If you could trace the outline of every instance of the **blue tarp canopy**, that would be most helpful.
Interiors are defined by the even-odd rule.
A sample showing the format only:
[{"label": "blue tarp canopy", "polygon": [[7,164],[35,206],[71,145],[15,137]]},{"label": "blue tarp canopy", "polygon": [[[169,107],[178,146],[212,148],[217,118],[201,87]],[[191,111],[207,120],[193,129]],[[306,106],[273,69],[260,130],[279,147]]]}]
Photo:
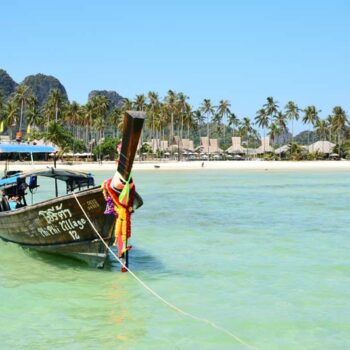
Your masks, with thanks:
[{"label": "blue tarp canopy", "polygon": [[49,153],[56,152],[56,150],[53,146],[43,145],[39,145],[19,144],[9,144],[1,143],[0,146],[0,153]]}]

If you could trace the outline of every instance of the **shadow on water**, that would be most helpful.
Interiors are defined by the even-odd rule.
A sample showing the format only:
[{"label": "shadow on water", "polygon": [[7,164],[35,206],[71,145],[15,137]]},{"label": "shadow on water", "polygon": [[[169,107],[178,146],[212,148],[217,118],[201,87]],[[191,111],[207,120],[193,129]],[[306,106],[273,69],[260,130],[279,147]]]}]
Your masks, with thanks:
[{"label": "shadow on water", "polygon": [[[120,265],[110,253],[106,260],[104,268],[100,269],[90,266],[86,263],[72,257],[58,255],[46,252],[43,252],[28,248],[24,248],[14,244],[14,245],[21,249],[28,258],[31,258],[46,264],[53,265],[58,268],[63,269],[69,269],[74,268],[86,270],[91,270],[120,271]],[[157,259],[148,252],[138,248],[133,247],[129,257],[129,266],[132,271],[151,271],[160,273],[164,272],[164,265]],[[10,243],[4,242],[2,243],[8,245]],[[116,253],[114,246],[113,249],[114,253]]]},{"label": "shadow on water", "polygon": [[[133,247],[129,254],[129,266],[130,270],[134,272],[143,271],[151,271],[154,273],[163,273],[165,268],[163,264],[156,258],[148,252],[143,250],[139,248]],[[105,269],[112,271],[120,270],[120,265],[118,261],[110,254],[109,254],[105,264]],[[113,252],[116,253],[115,247],[112,247]]]},{"label": "shadow on water", "polygon": [[[91,270],[97,270],[111,272],[120,271],[120,265],[110,253],[105,262],[104,268],[100,269],[90,266],[86,263],[72,257],[59,255],[35,250],[28,248],[24,248],[14,243],[6,242],[0,240],[0,251],[3,250],[6,256],[5,251],[11,255],[11,260],[16,259],[14,260],[20,259],[21,251],[25,257],[26,257],[48,265],[54,266],[59,269],[78,269],[86,271]],[[133,247],[129,255],[129,268],[135,272],[145,272],[152,271],[152,274],[158,274],[167,273],[166,268],[159,260],[148,252],[139,248]],[[112,246],[112,250],[116,253],[116,248]],[[15,248],[9,250],[8,247]],[[14,255],[18,255],[17,259]]]},{"label": "shadow on water", "polygon": [[77,268],[86,270],[91,268],[87,264],[83,262],[68,256],[63,256],[35,250],[28,248],[22,248],[25,253],[28,257],[32,258],[44,263],[49,264],[61,269],[66,269]]}]

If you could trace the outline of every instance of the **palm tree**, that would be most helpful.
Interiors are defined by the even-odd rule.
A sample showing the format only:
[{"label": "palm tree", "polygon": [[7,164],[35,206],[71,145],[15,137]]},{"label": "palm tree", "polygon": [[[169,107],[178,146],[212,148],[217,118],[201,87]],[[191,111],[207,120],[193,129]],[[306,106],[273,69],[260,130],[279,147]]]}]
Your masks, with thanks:
[{"label": "palm tree", "polygon": [[208,159],[210,158],[209,155],[209,149],[210,131],[210,125],[211,117],[214,115],[215,111],[210,99],[204,99],[200,108],[200,111],[204,113],[205,116],[206,114],[207,120],[207,129],[208,147]]},{"label": "palm tree", "polygon": [[86,143],[90,143],[89,142],[92,138],[92,133],[91,131],[95,117],[95,111],[94,104],[90,101],[84,106],[82,116],[82,124],[86,127],[85,130],[86,131],[85,135],[86,139]]},{"label": "palm tree", "polygon": [[294,141],[294,134],[293,121],[296,120],[296,122],[299,118],[299,112],[300,110],[296,103],[292,101],[290,101],[286,104],[285,109],[285,115],[287,119],[291,120],[291,125],[292,141],[292,145]]},{"label": "palm tree", "polygon": [[230,102],[227,100],[220,100],[219,105],[217,108],[216,112],[220,117],[220,121],[224,120],[223,124],[224,128],[224,135],[223,139],[224,139],[223,143],[226,144],[225,136],[226,136],[225,118],[231,114],[230,108],[231,106]]},{"label": "palm tree", "polygon": [[280,131],[280,133],[284,134],[288,130],[286,122],[286,118],[285,114],[282,113],[284,112],[279,111],[275,117],[275,122]]},{"label": "palm tree", "polygon": [[27,114],[27,120],[28,126],[27,133],[29,133],[29,129],[32,127],[34,129],[41,124],[42,120],[42,118],[39,107],[39,103],[36,97],[31,95],[28,99],[28,106],[29,106]]},{"label": "palm tree", "polygon": [[249,139],[253,130],[251,123],[251,121],[249,117],[244,117],[242,121],[242,132],[244,137],[246,137],[247,143],[247,154],[248,156],[249,143]]},{"label": "palm tree", "polygon": [[179,134],[180,139],[184,138],[183,137],[183,131],[184,119],[186,111],[186,110],[188,107],[188,103],[186,102],[188,98],[184,93],[180,92],[177,95],[177,108],[179,113],[181,117],[181,126]]},{"label": "palm tree", "polygon": [[16,89],[14,99],[15,103],[17,103],[20,107],[20,116],[19,127],[18,131],[21,132],[22,126],[23,116],[25,108],[25,105],[28,101],[28,86],[24,85],[19,85]]},{"label": "palm tree", "polygon": [[[138,111],[143,111],[147,108],[146,99],[145,95],[141,94],[142,95],[136,95],[136,97],[134,103],[135,109]],[[143,143],[143,135],[144,131],[142,128],[141,133],[140,140],[141,146]],[[140,151],[141,153],[141,148]]]},{"label": "palm tree", "polygon": [[108,121],[109,123],[112,127],[113,133],[113,137],[115,138],[119,138],[118,130],[119,132],[118,126],[122,118],[122,111],[118,108],[113,108],[110,113],[108,117]]},{"label": "palm tree", "polygon": [[234,113],[230,113],[230,115],[228,117],[228,126],[233,128],[233,135],[234,133],[234,127],[237,127],[239,124],[239,120],[235,114]]},{"label": "palm tree", "polygon": [[196,127],[196,123],[192,110],[192,108],[187,102],[185,106],[184,119],[184,123],[186,123],[187,127],[187,138],[190,139],[190,129],[194,129]]},{"label": "palm tree", "polygon": [[168,94],[165,98],[165,102],[167,106],[167,110],[169,111],[170,115],[170,143],[173,142],[174,136],[174,116],[176,112],[177,95],[176,94],[173,90],[169,90],[168,93]]},{"label": "palm tree", "polygon": [[329,133],[329,141],[332,142],[333,142],[332,139],[332,133],[334,124],[333,120],[333,116],[332,115],[328,115],[327,119],[326,120],[327,126]]},{"label": "palm tree", "polygon": [[339,158],[341,155],[341,149],[340,151],[341,145],[341,137],[344,131],[346,124],[348,124],[348,121],[346,113],[343,108],[339,106],[335,106],[332,111],[333,115],[333,123],[334,129],[338,134],[338,144]]},{"label": "palm tree", "polygon": [[132,110],[133,108],[133,104],[131,100],[127,98],[125,98],[123,102],[122,109],[123,111]]},{"label": "palm tree", "polygon": [[[314,105],[310,105],[312,106],[308,106],[303,110],[304,112],[304,116],[302,120],[304,124],[310,124],[314,127],[316,123],[319,118],[318,113],[322,111],[319,110],[318,111]],[[310,144],[310,132],[308,132],[308,144]]]},{"label": "palm tree", "polygon": [[[265,140],[266,132],[266,128],[268,128],[269,124],[269,116],[264,108],[262,108],[257,111],[255,119],[256,124],[261,128],[263,128],[263,132],[264,138]],[[265,142],[263,142],[264,152],[265,154]]]},{"label": "palm tree", "polygon": [[1,122],[0,130],[1,130],[0,132],[3,132],[4,130],[4,121],[5,117],[4,114],[5,104],[3,95],[0,89],[0,124]]},{"label": "palm tree", "polygon": [[205,117],[199,109],[192,112],[194,121],[197,126],[199,130],[199,136],[201,136],[200,129],[203,125],[205,120]]},{"label": "palm tree", "polygon": [[149,117],[148,119],[151,126],[151,139],[154,139],[155,121],[156,116],[160,111],[160,106],[159,97],[157,93],[153,91],[149,91],[148,94],[149,103],[147,107],[147,113]]},{"label": "palm tree", "polygon": [[73,132],[73,136],[74,134],[74,125],[76,128],[76,137],[80,139],[80,135],[78,135],[79,125],[81,125],[82,121],[82,109],[80,105],[75,101],[71,102],[73,103],[67,103],[65,110],[64,117],[64,119],[67,124],[72,126]]},{"label": "palm tree", "polygon": [[271,139],[272,142],[276,142],[275,141],[279,134],[280,136],[280,131],[276,123],[274,122],[273,121],[270,125],[269,130],[269,135]]},{"label": "palm tree", "polygon": [[48,127],[48,129],[46,134],[45,139],[48,140],[54,144],[59,146],[63,148],[63,152],[65,147],[66,149],[67,141],[67,135],[63,127],[58,123],[54,121],[51,121]]},{"label": "palm tree", "polygon": [[5,123],[4,123],[6,127],[10,128],[11,134],[11,138],[13,137],[12,132],[14,127],[16,126],[18,117],[18,104],[13,100],[15,99],[11,99],[5,104],[4,113],[4,119]]},{"label": "palm tree", "polygon": [[327,121],[325,120],[318,119],[315,125],[316,129],[316,132],[322,141],[324,141],[326,139],[326,135],[328,128]]},{"label": "palm tree", "polygon": [[136,97],[134,103],[135,107],[137,111],[144,111],[146,107],[146,99],[145,95],[141,94],[142,95],[136,95]]},{"label": "palm tree", "polygon": [[278,102],[279,101],[274,101],[273,97],[267,97],[267,101],[263,106],[263,108],[265,108],[267,116],[274,117],[277,113],[279,109]]},{"label": "palm tree", "polygon": [[[94,125],[96,130],[98,131],[99,140],[100,139],[104,137],[104,130],[107,113],[109,109],[109,101],[107,97],[102,95],[96,95],[98,96],[94,96],[91,100],[92,105],[93,103],[94,114],[96,117],[96,119],[100,119],[98,123],[95,121]],[[101,127],[97,130],[96,125],[97,125]]]},{"label": "palm tree", "polygon": [[1,118],[4,107],[5,106],[4,97],[1,90],[0,91],[0,118]]},{"label": "palm tree", "polygon": [[100,140],[102,139],[104,135],[103,134],[105,126],[105,118],[104,120],[103,116],[99,116],[95,119],[94,123],[94,127],[98,133],[98,139]]},{"label": "palm tree", "polygon": [[60,90],[58,89],[52,89],[48,99],[48,104],[50,107],[50,108],[54,109],[55,113],[55,122],[57,123],[60,110],[61,110],[63,103],[63,96]]}]

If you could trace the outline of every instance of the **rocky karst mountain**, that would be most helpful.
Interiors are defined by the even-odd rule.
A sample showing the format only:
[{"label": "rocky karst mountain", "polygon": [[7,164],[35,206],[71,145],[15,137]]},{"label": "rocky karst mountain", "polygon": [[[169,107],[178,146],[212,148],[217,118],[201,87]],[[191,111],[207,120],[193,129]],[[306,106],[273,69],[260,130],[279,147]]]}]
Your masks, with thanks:
[{"label": "rocky karst mountain", "polygon": [[52,89],[56,89],[60,90],[64,100],[68,100],[67,92],[64,87],[57,78],[47,75],[41,74],[32,75],[28,76],[23,80],[22,84],[27,85],[32,93],[37,97],[40,106],[46,103]]},{"label": "rocky karst mountain", "polygon": [[0,69],[0,92],[5,99],[6,100],[15,90],[18,84],[14,81],[6,71],[2,69]]},{"label": "rocky karst mountain", "polygon": [[[52,76],[39,73],[40,74],[31,75],[27,76],[21,83],[29,87],[30,92],[37,98],[40,106],[44,105],[47,101],[52,89],[57,89],[61,91],[64,100],[68,100],[68,96],[65,88],[58,79]],[[11,76],[4,70],[0,68],[0,92],[6,101],[15,91],[19,84],[13,80]],[[95,96],[101,95],[107,97],[110,103],[110,108],[119,108],[123,105],[124,98],[115,91],[99,90],[92,90],[88,96],[88,101]]]},{"label": "rocky karst mountain", "polygon": [[110,103],[110,108],[115,108],[115,107],[119,108],[122,106],[124,99],[124,98],[114,91],[100,90],[94,90],[90,92],[88,96],[88,100],[89,100],[95,96],[103,96],[107,97]]}]

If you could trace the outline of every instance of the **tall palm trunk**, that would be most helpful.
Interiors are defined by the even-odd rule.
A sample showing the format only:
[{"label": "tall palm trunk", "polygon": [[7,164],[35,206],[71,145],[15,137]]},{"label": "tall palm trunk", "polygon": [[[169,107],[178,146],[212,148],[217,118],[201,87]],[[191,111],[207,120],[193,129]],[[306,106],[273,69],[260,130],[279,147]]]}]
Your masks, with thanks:
[{"label": "tall palm trunk", "polygon": [[171,131],[170,138],[170,142],[172,142],[174,137],[174,123],[173,112],[171,112]]},{"label": "tall palm trunk", "polygon": [[22,127],[23,109],[24,111],[24,101],[22,98],[21,105],[20,120],[19,131],[21,131]]},{"label": "tall palm trunk", "polygon": [[58,118],[58,106],[56,103],[55,108],[55,121],[57,124]]},{"label": "tall palm trunk", "polygon": [[208,160],[210,160],[210,155],[209,151],[210,147],[210,129],[209,120],[209,116],[208,114],[207,121],[207,131],[208,147]]}]

